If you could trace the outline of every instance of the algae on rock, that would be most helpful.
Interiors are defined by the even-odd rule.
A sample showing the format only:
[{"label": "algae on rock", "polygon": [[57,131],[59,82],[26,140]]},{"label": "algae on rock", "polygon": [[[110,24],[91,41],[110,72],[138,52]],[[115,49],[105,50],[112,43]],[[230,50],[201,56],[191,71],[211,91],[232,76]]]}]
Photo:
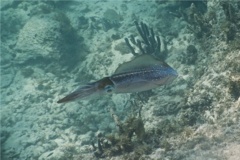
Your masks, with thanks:
[{"label": "algae on rock", "polygon": [[[135,155],[139,157],[143,154],[148,153],[149,150],[151,150],[149,146],[144,143],[145,131],[143,122],[139,112],[139,116],[137,117],[133,115],[127,118],[123,123],[119,120],[118,116],[114,113],[113,109],[110,109],[110,113],[116,125],[119,129],[119,132],[115,134],[112,134],[104,136],[100,133],[98,135],[98,143],[97,147],[92,143],[93,147],[96,151],[94,153],[96,157],[100,158],[112,156],[115,156],[128,153],[134,151]],[[136,135],[136,139],[134,139],[134,134]]]}]

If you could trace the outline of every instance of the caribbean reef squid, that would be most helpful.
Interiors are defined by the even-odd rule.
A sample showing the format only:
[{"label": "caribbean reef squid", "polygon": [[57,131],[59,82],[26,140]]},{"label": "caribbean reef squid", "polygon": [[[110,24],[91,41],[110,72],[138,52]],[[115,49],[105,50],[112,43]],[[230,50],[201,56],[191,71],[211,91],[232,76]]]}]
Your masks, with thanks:
[{"label": "caribbean reef squid", "polygon": [[112,93],[128,93],[139,92],[148,90],[153,89],[162,85],[168,84],[172,82],[178,75],[178,73],[166,63],[151,55],[144,54],[134,58],[132,61],[126,62],[122,64],[118,67],[113,75],[108,77],[105,77],[95,82],[89,83],[78,88],[74,91],[65,97],[56,102],[61,103],[72,101],[76,99],[81,99],[88,96],[96,94],[102,95]]}]

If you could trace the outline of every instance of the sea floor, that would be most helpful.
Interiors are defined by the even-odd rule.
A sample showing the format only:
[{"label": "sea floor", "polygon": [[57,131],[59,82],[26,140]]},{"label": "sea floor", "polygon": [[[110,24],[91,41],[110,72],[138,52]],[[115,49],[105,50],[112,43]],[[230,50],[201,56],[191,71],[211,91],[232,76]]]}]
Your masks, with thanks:
[{"label": "sea floor", "polygon": [[[240,156],[240,29],[240,3],[232,1],[118,1],[111,0],[101,1],[7,1],[1,0],[1,105],[0,109],[1,121],[0,133],[1,137],[1,159],[8,160],[20,160],[29,159],[50,160],[109,159],[113,160],[122,159],[197,160],[238,160]],[[92,97],[68,103],[61,104],[55,103],[61,98],[79,86],[112,75],[119,65],[129,61],[135,57],[125,43],[124,38],[129,38],[131,34],[141,40],[134,21],[146,23],[149,28],[153,28],[155,34],[161,37],[161,53],[167,55],[165,61],[178,72],[179,76],[173,83],[145,92],[129,94],[111,94],[103,96]],[[139,49],[135,46],[136,52],[140,53]]]}]

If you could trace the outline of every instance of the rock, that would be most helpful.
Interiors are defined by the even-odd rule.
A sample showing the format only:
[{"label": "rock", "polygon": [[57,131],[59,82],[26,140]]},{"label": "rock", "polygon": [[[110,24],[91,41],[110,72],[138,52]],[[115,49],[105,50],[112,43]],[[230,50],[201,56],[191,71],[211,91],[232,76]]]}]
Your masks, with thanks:
[{"label": "rock", "polygon": [[1,88],[5,88],[9,86],[12,83],[15,76],[15,71],[12,65],[12,60],[13,58],[10,51],[4,46],[2,46],[1,51],[1,57],[0,61],[1,67],[1,76],[0,74],[1,80]]},{"label": "rock", "polygon": [[59,31],[60,29],[60,24],[58,21],[54,20],[52,16],[44,16],[46,17],[35,16],[30,19],[25,25],[21,31],[20,31],[18,40],[16,46],[17,53],[16,54],[16,62],[19,63],[23,63],[31,59],[36,59],[40,57],[42,58],[49,59],[53,59],[57,60],[60,58],[59,49],[59,45],[61,45],[62,38],[63,38]]},{"label": "rock", "polygon": [[1,88],[5,88],[11,85],[11,83],[12,83],[15,76],[13,69],[9,68],[5,70],[2,70],[1,73]]},{"label": "rock", "polygon": [[182,61],[184,64],[192,65],[195,64],[196,60],[197,62],[198,52],[198,51],[194,45],[189,45],[186,49],[186,53],[185,53],[183,58]]},{"label": "rock", "polygon": [[1,56],[0,62],[1,66],[1,68],[6,68],[11,67],[9,66],[13,63],[11,62],[13,58],[10,51],[3,45],[2,45],[0,54]]},{"label": "rock", "polygon": [[120,23],[122,20],[122,16],[121,16],[114,10],[112,9],[108,9],[104,12],[102,21],[103,23],[103,29],[106,31],[112,28],[116,28],[120,27]]},{"label": "rock", "polygon": [[71,23],[67,16],[64,13],[55,11],[57,12],[46,14],[42,14],[34,16],[29,20],[27,22],[21,30],[19,34],[15,49],[16,51],[16,56],[15,61],[19,64],[25,63],[29,60],[37,60],[37,62],[44,60],[58,61],[60,60],[67,61],[71,60],[71,57],[76,57],[75,52],[76,53],[79,40],[77,35],[74,29],[71,25]]}]

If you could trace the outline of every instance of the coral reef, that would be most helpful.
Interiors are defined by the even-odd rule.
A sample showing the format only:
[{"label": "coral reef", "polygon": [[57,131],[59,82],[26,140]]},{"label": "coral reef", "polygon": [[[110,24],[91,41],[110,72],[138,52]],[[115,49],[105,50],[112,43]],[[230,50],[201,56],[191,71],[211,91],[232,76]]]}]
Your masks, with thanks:
[{"label": "coral reef", "polygon": [[[1,38],[1,89],[0,108],[1,128],[0,132],[1,148],[1,159],[69,159],[73,160],[84,159],[138,159],[182,159],[186,160],[199,159],[236,159],[240,157],[239,148],[240,135],[239,131],[240,103],[239,93],[240,51],[239,17],[240,3],[235,1],[99,1],[95,3],[87,1],[12,1],[1,1],[1,25],[2,29]],[[133,94],[118,94],[113,96],[109,95],[58,105],[56,102],[61,94],[80,84],[93,81],[104,76],[111,75],[121,63],[131,60],[134,55],[145,53],[155,54],[155,52],[178,71],[179,77],[170,85],[157,88],[151,91]],[[127,37],[128,47],[123,37]],[[147,24],[155,29],[152,35],[152,30]],[[143,22],[134,25],[134,21]],[[113,109],[109,115],[109,106]],[[161,39],[158,43],[157,35]],[[163,54],[164,48],[167,54]]]}]

